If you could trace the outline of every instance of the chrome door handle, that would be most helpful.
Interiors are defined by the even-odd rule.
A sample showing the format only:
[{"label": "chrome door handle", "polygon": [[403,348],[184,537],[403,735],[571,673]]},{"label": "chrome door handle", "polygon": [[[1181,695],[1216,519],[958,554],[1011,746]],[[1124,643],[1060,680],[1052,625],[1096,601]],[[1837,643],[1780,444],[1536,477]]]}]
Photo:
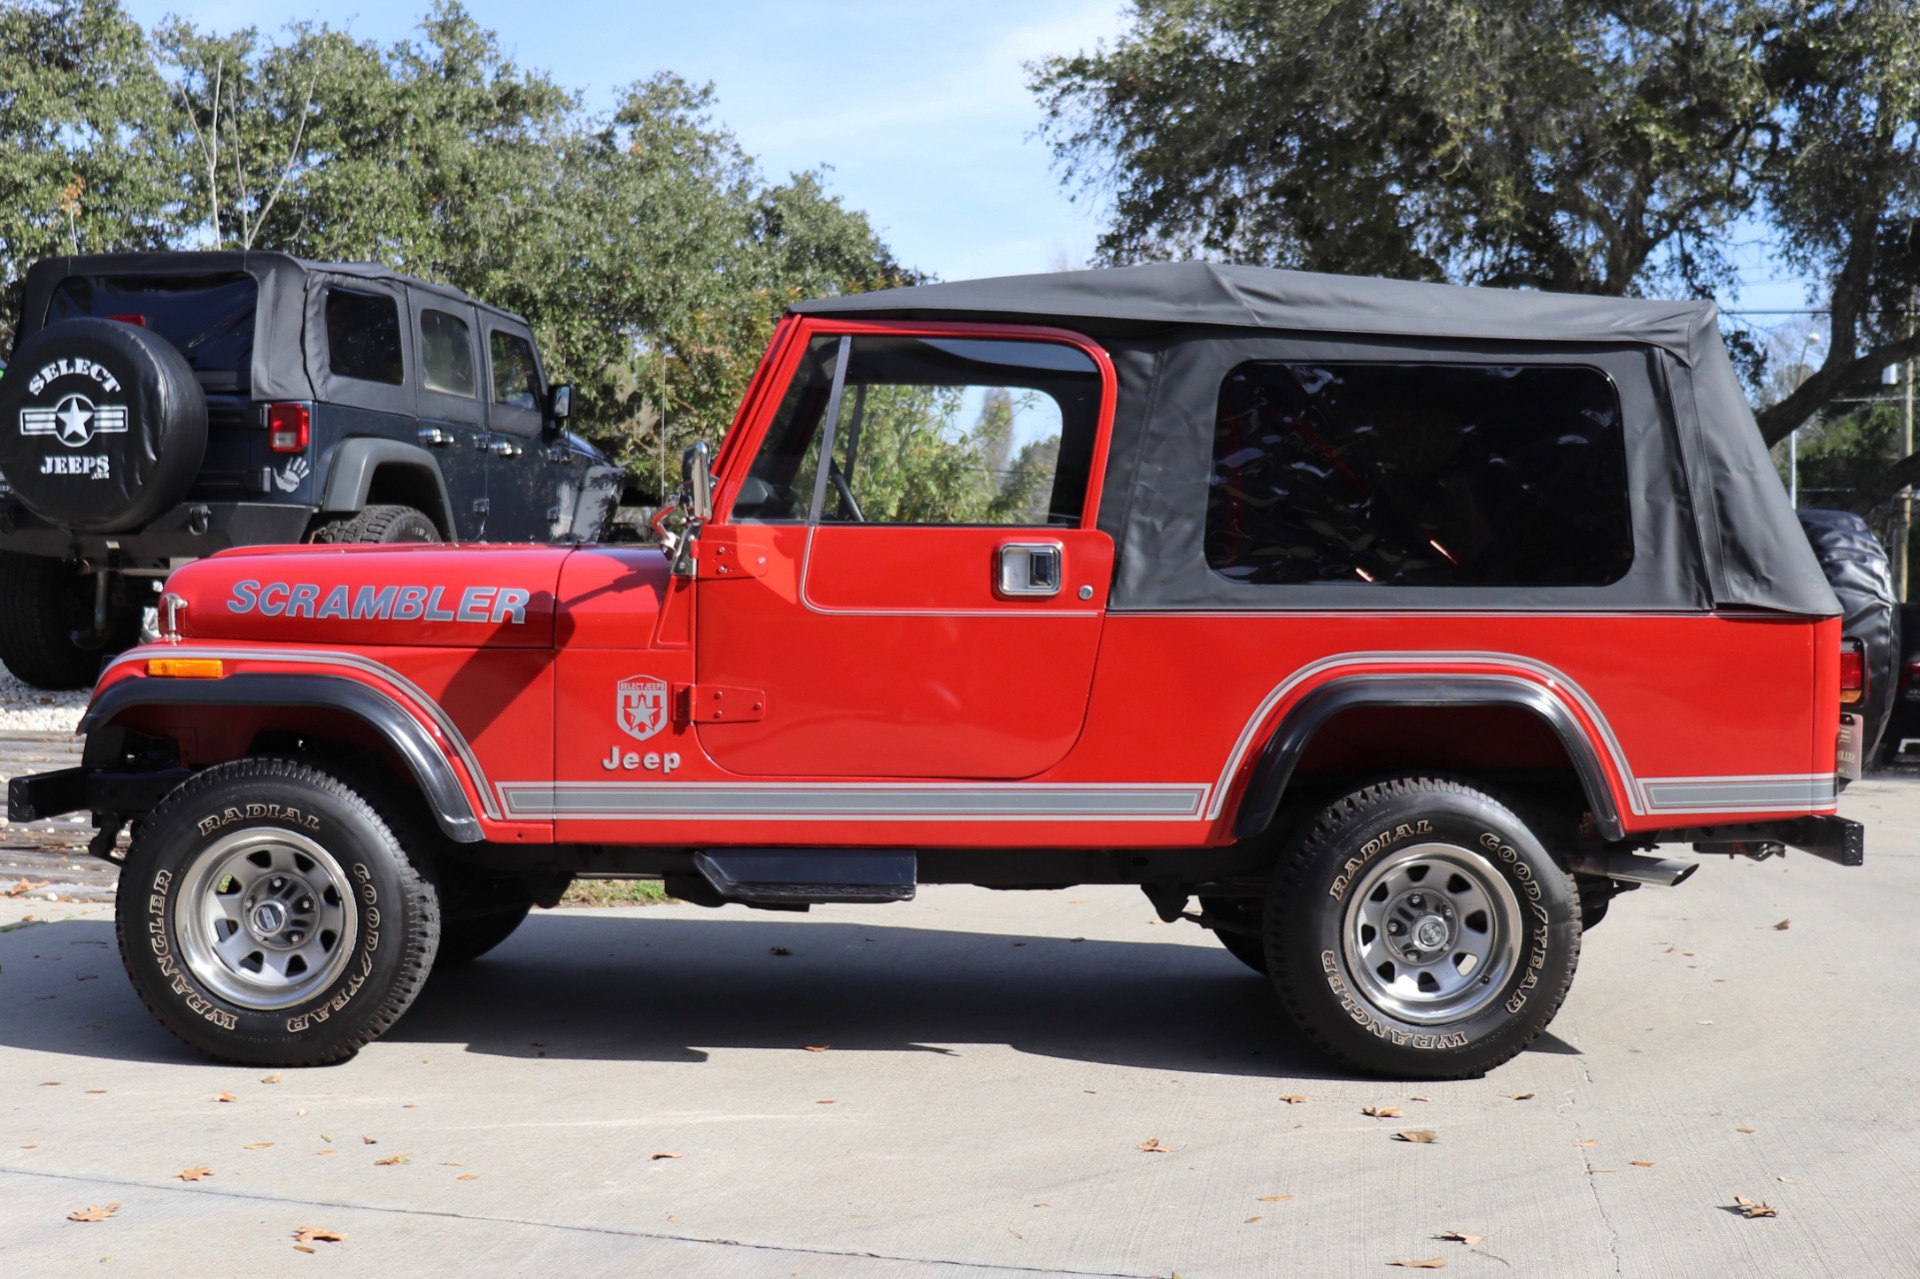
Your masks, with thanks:
[{"label": "chrome door handle", "polygon": [[494,440],[488,447],[496,457],[505,458],[519,457],[523,451],[522,446],[503,440]]},{"label": "chrome door handle", "polygon": [[432,447],[442,447],[450,445],[454,442],[454,436],[449,432],[436,428],[427,427],[418,429],[418,438],[421,444]]},{"label": "chrome door handle", "polygon": [[996,586],[997,593],[1005,597],[1047,597],[1059,594],[1063,579],[1063,550],[1059,543],[1006,543],[999,547]]}]

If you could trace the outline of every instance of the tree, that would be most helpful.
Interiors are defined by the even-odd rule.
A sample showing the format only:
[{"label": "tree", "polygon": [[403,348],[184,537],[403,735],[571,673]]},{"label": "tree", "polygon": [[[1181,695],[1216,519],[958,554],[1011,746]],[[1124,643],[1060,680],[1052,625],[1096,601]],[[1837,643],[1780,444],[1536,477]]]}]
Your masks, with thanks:
[{"label": "tree", "polygon": [[1728,274],[1718,233],[1753,200],[1753,173],[1767,137],[1763,83],[1754,60],[1762,37],[1739,0],[1138,0],[1134,28],[1111,49],[1046,60],[1029,67],[1064,180],[1112,196],[1112,220],[1099,248],[1106,262],[1189,255],[1329,271],[1621,295],[1661,283],[1700,292]]},{"label": "tree", "polygon": [[[32,261],[55,254],[158,248],[172,240],[180,197],[177,140],[164,84],[155,67],[147,35],[110,0],[17,0],[0,6],[0,283],[18,281]],[[0,349],[10,348],[18,293],[0,311]]]}]

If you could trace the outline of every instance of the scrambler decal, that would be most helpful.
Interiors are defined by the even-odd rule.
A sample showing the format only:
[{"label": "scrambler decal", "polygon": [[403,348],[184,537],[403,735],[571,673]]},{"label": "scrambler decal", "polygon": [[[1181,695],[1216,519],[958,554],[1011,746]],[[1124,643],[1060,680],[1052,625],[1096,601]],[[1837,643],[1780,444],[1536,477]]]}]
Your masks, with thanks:
[{"label": "scrambler decal", "polygon": [[157,960],[160,974],[169,979],[173,993],[180,996],[190,1010],[222,1029],[230,1031],[236,1028],[237,1020],[233,1015],[217,1008],[194,988],[180,969],[171,949],[166,922],[168,895],[173,877],[171,871],[161,870],[155,874],[148,904],[148,922],[149,944]]},{"label": "scrambler decal", "polygon": [[491,586],[469,586],[460,593],[456,606],[443,607],[444,585],[360,586],[335,585],[329,588],[314,584],[259,581],[248,579],[235,582],[227,606],[231,613],[293,618],[398,621],[416,620],[489,624],[524,624],[531,593],[523,589]]}]

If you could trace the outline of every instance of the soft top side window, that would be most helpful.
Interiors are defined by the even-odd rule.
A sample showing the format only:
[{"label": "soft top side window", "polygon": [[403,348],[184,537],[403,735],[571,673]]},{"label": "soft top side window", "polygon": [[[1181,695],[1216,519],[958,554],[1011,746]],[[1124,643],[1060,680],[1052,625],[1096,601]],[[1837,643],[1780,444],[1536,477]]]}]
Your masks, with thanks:
[{"label": "soft top side window", "polygon": [[465,321],[443,311],[427,309],[420,312],[420,360],[422,387],[429,391],[472,398],[476,393],[476,379],[469,327]]},{"label": "soft top side window", "polygon": [[531,344],[521,336],[495,329],[490,331],[494,403],[517,409],[537,412],[539,408],[539,372]]},{"label": "soft top side window", "polygon": [[400,386],[405,380],[398,304],[392,296],[329,285],[325,299],[325,323],[330,371],[337,376]]},{"label": "soft top side window", "polygon": [[1205,530],[1205,555],[1211,569],[1235,581],[1266,585],[1349,582],[1358,585],[1602,586],[1620,580],[1633,562],[1633,543],[1622,415],[1616,391],[1604,372],[1578,365],[1249,361],[1231,370],[1220,389]]},{"label": "soft top side window", "polygon": [[[816,336],[804,353],[732,510],[742,522],[800,522],[929,525],[1077,526],[1082,519],[1098,423],[1102,380],[1092,358],[1076,348],[1055,342],[996,338],[859,335],[844,339]],[[837,368],[844,378],[831,424],[826,421]],[[832,436],[826,476],[820,474],[821,444]]]}]

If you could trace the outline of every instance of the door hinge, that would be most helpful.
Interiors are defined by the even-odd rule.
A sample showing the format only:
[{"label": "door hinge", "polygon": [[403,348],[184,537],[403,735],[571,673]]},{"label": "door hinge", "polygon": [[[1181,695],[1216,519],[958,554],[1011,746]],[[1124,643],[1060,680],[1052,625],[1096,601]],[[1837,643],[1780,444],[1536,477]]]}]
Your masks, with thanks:
[{"label": "door hinge", "polygon": [[767,559],[765,551],[754,547],[734,545],[703,534],[697,560],[697,577],[704,579],[737,578],[761,578],[765,576]]},{"label": "door hinge", "polygon": [[696,684],[679,687],[675,719],[682,723],[758,722],[764,719],[767,698],[763,690],[711,684]]}]

